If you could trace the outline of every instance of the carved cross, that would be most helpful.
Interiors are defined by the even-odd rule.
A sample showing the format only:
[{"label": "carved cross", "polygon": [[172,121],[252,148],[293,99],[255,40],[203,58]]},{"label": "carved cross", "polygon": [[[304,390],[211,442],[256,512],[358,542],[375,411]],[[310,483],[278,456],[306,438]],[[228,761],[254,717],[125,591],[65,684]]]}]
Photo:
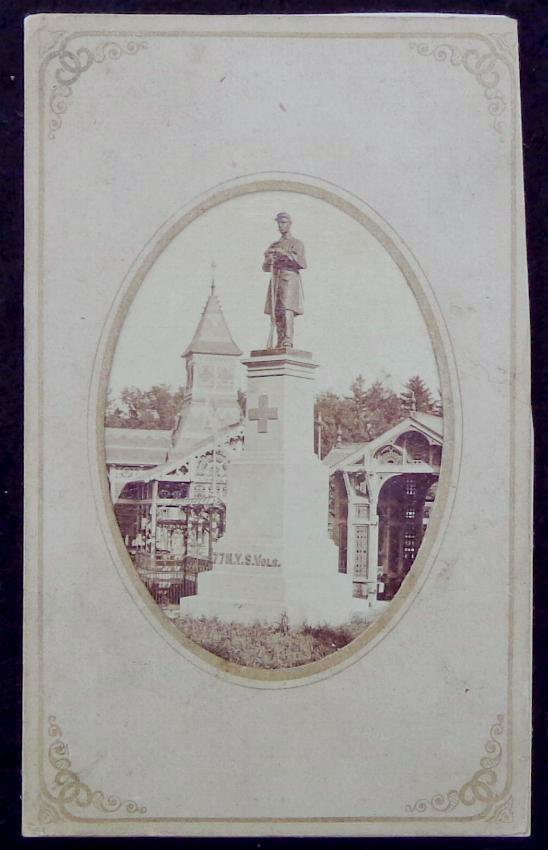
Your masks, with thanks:
[{"label": "carved cross", "polygon": [[258,421],[258,433],[266,433],[268,430],[268,420],[278,419],[278,409],[268,407],[268,395],[260,395],[258,401],[258,407],[249,410],[248,415],[249,421]]}]

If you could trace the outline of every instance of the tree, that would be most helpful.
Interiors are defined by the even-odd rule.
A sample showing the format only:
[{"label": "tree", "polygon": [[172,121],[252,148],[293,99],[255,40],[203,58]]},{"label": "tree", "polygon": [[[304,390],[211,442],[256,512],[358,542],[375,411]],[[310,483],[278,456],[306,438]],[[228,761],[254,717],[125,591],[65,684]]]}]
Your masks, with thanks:
[{"label": "tree", "polygon": [[383,385],[381,381],[375,381],[365,393],[363,402],[365,413],[365,428],[367,439],[374,439],[404,418],[404,414],[400,398],[392,389]]},{"label": "tree", "polygon": [[175,392],[168,386],[163,384],[154,386],[145,393],[145,399],[148,410],[157,414],[158,418],[158,422],[157,427],[161,429],[170,430],[175,426],[175,422],[183,401],[184,391],[182,387],[178,388]]},{"label": "tree", "polygon": [[351,385],[352,399],[356,409],[360,431],[365,432],[365,422],[367,414],[367,399],[366,401],[367,391],[365,385],[365,380],[362,374],[360,373]]},{"label": "tree", "polygon": [[[317,397],[315,407],[316,427],[321,416],[322,426],[322,458],[326,455],[336,443],[339,433],[342,442],[356,443],[370,441],[404,418],[401,402],[397,394],[379,380],[367,387],[364,377],[360,373],[351,386],[352,396],[339,396],[333,393],[323,393]],[[317,450],[317,432],[315,444]]]},{"label": "tree", "polygon": [[440,390],[438,387],[437,394],[437,398],[434,400],[432,412],[438,416],[443,417],[443,398]]},{"label": "tree", "polygon": [[321,426],[322,442],[322,457],[326,456],[336,443],[339,432],[343,442],[355,442],[359,437],[360,431],[357,413],[351,399],[341,397],[331,392],[323,392],[316,397],[314,411],[315,425],[314,436],[316,453],[318,449],[318,430]]},{"label": "tree", "polygon": [[176,418],[182,404],[184,392],[182,386],[175,390],[165,384],[155,385],[147,390],[142,390],[134,386],[125,388],[121,391],[119,399],[114,399],[109,395],[107,399],[106,426],[113,427],[138,428],[172,430],[175,426]]},{"label": "tree", "polygon": [[108,427],[125,427],[125,415],[123,410],[121,409],[119,400],[113,398],[110,388],[107,392],[107,396],[105,416],[105,422]]},{"label": "tree", "polygon": [[403,409],[407,415],[415,410],[434,414],[436,406],[430,390],[420,376],[416,375],[407,380],[401,395],[401,404]]}]

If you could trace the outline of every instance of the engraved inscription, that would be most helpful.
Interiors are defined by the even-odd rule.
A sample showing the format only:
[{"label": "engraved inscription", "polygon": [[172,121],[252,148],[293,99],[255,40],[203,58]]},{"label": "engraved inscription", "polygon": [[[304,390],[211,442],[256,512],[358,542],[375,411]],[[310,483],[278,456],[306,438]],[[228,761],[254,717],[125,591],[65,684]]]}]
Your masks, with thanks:
[{"label": "engraved inscription", "polygon": [[260,554],[253,554],[242,552],[218,552],[213,554],[213,564],[219,564],[241,566],[248,566],[271,567],[277,568],[281,566],[281,562],[276,558],[268,558]]}]

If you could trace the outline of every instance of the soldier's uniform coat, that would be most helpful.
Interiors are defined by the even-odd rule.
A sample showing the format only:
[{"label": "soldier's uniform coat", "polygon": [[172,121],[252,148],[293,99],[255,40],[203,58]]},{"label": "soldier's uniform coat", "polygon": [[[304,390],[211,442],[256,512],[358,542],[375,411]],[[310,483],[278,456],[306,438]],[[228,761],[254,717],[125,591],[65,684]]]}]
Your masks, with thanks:
[{"label": "soldier's uniform coat", "polygon": [[[276,304],[274,310],[285,309],[291,310],[297,315],[302,315],[304,311],[304,301],[302,284],[299,271],[307,268],[303,242],[291,236],[281,238],[270,245],[268,250],[278,248],[288,253],[290,257],[279,257],[276,265],[275,278]],[[271,282],[268,288],[264,312],[271,316],[272,308]],[[270,271],[269,261],[265,259],[262,267],[264,271]]]}]

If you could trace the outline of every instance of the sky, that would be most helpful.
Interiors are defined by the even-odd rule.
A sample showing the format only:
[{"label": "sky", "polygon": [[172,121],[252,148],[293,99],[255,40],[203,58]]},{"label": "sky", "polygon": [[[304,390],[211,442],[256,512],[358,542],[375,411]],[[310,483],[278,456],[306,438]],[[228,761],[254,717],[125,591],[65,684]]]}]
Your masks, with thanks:
[{"label": "sky", "polygon": [[[316,374],[316,390],[348,394],[353,379],[361,373],[368,384],[380,378],[398,393],[409,376],[420,374],[436,396],[440,385],[431,342],[424,320],[408,282],[383,246],[359,223],[326,201],[292,192],[268,191],[231,199],[202,214],[173,239],[150,269],[131,305],[117,343],[110,378],[110,390],[115,398],[126,385],[146,389],[155,384],[185,385],[185,368],[181,355],[191,339],[208,296],[214,261],[216,290],[232,335],[244,353],[266,346],[270,318],[263,313],[269,275],[261,271],[264,250],[280,235],[274,218],[277,212],[288,211],[293,220],[292,235],[304,242],[308,267],[302,274],[306,312],[295,320],[295,347],[312,352],[319,367]],[[240,365],[240,386],[245,390],[245,371]]]}]

